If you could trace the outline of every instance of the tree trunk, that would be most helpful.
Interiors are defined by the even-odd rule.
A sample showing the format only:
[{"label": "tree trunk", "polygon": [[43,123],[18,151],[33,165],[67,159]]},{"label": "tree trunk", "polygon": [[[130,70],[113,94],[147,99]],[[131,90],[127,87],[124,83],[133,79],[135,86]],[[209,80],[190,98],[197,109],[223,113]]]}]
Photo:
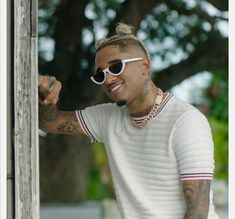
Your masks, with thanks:
[{"label": "tree trunk", "polygon": [[[81,69],[81,61],[84,57],[89,61],[89,66],[93,66],[93,59],[88,59],[86,55],[87,51],[83,51],[82,44],[82,28],[87,25],[91,25],[91,22],[84,15],[85,8],[88,3],[87,1],[62,1],[56,10],[55,15],[58,19],[55,29],[54,36],[56,43],[55,56],[54,60],[50,63],[47,69],[49,74],[55,75],[62,83],[63,87],[60,97],[59,108],[65,110],[71,110],[80,109],[88,106],[91,102],[95,103],[101,102],[105,95],[100,91],[99,87],[88,83],[90,77],[84,74]],[[40,150],[41,158],[40,162],[41,188],[41,202],[70,202],[83,201],[86,197],[88,177],[90,172],[91,152],[91,145],[88,139],[84,139],[67,136],[55,136],[50,135],[40,139]],[[52,165],[53,169],[48,169]]]},{"label": "tree trunk", "polygon": [[89,175],[90,163],[91,147],[86,138],[71,137],[63,136],[49,135],[45,138],[40,138],[40,165],[41,183],[41,202],[68,202],[78,202],[86,200],[87,183],[87,179]]},{"label": "tree trunk", "polygon": [[[159,72],[158,71],[155,78],[154,76],[154,82],[158,85],[164,90],[170,89],[172,87],[181,82],[187,78],[194,75],[199,72],[208,71],[212,72],[218,70],[223,70],[223,74],[228,74],[228,39],[224,38],[220,39],[220,36],[215,34],[214,36],[208,39],[208,41],[203,44],[198,48],[196,48],[194,52],[186,59]],[[220,46],[214,48],[218,41],[220,41]]]}]

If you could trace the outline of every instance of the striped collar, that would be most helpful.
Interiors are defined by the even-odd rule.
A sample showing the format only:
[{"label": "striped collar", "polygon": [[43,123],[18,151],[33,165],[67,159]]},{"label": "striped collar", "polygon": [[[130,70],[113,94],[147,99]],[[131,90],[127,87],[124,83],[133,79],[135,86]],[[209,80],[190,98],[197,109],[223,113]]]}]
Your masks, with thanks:
[{"label": "striped collar", "polygon": [[[156,117],[161,111],[167,103],[169,101],[173,95],[169,93],[165,93],[165,94],[162,101],[159,106],[157,113],[155,116]],[[132,117],[132,118],[136,123],[140,123],[144,120],[147,115],[146,116],[138,117]]]}]

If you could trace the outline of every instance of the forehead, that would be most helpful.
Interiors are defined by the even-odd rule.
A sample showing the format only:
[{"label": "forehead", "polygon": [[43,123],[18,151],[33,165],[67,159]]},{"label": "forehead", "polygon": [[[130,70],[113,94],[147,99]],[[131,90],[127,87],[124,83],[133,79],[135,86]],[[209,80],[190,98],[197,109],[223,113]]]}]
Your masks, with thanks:
[{"label": "forehead", "polygon": [[121,51],[119,46],[117,45],[108,45],[100,50],[96,53],[95,62],[96,67],[103,67],[107,66],[107,64],[111,61],[119,59],[124,59],[130,57],[131,52],[129,51]]}]

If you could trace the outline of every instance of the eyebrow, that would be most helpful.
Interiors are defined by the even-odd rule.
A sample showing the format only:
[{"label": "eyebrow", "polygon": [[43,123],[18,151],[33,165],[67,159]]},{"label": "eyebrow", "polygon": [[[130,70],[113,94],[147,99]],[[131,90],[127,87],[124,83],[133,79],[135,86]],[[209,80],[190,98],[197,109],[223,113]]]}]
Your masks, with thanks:
[{"label": "eyebrow", "polygon": [[121,61],[121,59],[115,59],[108,62],[110,64],[115,63]]}]

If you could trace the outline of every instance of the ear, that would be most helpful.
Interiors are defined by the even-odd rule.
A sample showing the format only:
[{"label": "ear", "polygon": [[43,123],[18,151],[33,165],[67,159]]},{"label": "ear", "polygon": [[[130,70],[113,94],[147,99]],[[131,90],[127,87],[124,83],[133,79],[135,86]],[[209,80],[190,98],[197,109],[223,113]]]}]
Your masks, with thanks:
[{"label": "ear", "polygon": [[140,66],[141,69],[141,72],[143,75],[150,76],[150,72],[151,64],[150,58],[147,57],[145,58],[141,61],[141,66],[140,64],[141,68]]}]

